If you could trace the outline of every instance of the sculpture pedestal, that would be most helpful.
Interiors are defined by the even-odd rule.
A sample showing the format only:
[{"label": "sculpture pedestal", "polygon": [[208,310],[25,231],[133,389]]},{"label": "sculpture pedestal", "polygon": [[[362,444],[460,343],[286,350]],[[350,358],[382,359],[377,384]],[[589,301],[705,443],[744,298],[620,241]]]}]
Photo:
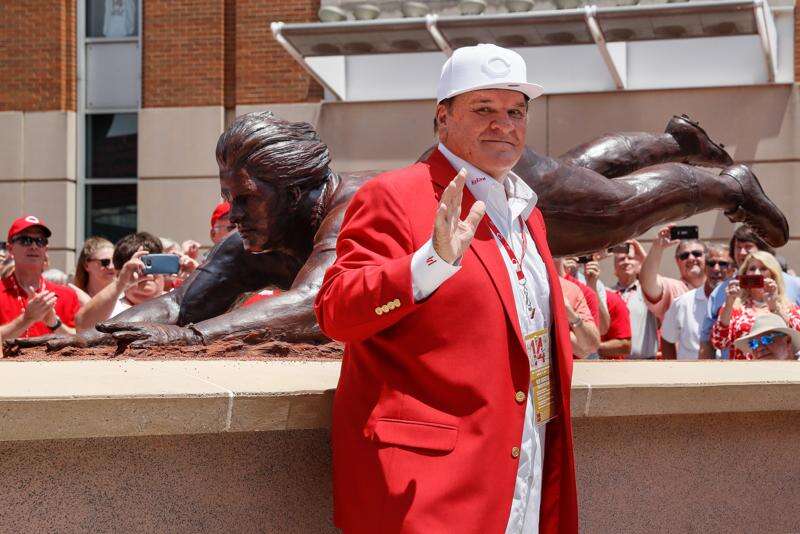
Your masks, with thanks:
[{"label": "sculpture pedestal", "polygon": [[[332,393],[338,378],[339,362],[245,361],[139,361],[17,362],[5,360],[0,362],[0,483],[3,529],[10,531],[151,531],[333,532],[328,431]],[[790,532],[799,524],[795,506],[800,497],[800,362],[576,362],[573,387],[573,417],[582,532]]]}]

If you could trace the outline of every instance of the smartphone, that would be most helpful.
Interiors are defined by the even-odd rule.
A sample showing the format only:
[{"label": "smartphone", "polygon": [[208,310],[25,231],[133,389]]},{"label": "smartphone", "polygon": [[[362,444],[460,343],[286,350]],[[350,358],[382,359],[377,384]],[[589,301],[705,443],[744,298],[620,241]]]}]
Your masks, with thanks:
[{"label": "smartphone", "polygon": [[145,266],[144,274],[176,274],[180,271],[179,257],[173,254],[147,254],[140,258]]},{"label": "smartphone", "polygon": [[579,256],[577,259],[577,263],[582,264],[586,264],[592,261],[593,260],[592,256]]},{"label": "smartphone", "polygon": [[699,235],[698,226],[673,226],[670,230],[670,240],[687,240],[698,239]]},{"label": "smartphone", "polygon": [[742,275],[738,277],[739,283],[741,288],[745,289],[758,288],[764,288],[764,275]]},{"label": "smartphone", "polygon": [[630,243],[624,243],[608,248],[608,252],[612,254],[623,254],[630,255]]}]

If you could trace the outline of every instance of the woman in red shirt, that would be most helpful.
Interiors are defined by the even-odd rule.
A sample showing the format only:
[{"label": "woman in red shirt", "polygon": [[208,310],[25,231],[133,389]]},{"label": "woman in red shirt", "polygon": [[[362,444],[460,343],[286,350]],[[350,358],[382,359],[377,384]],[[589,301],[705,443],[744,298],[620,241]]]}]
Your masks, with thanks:
[{"label": "woman in red shirt", "polygon": [[752,354],[743,352],[734,347],[734,341],[750,332],[756,317],[762,314],[773,313],[782,317],[790,328],[800,331],[800,307],[786,300],[781,268],[774,256],[764,251],[756,251],[748,255],[739,270],[739,275],[760,275],[764,277],[763,287],[742,288],[739,279],[732,280],[727,287],[725,305],[721,308],[718,318],[712,330],[711,341],[713,346],[718,349],[730,349],[730,359],[753,359]]}]

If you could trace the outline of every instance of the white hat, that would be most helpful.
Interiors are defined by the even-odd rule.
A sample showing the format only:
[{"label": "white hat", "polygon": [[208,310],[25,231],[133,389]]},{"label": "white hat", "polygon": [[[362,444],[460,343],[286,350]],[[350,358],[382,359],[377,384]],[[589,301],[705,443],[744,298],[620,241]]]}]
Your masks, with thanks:
[{"label": "white hat", "polygon": [[541,95],[544,91],[540,85],[528,83],[527,78],[525,61],[517,52],[491,44],[479,44],[475,46],[458,48],[443,66],[437,90],[437,103],[448,98],[470,91],[484,89],[506,89],[518,91],[533,99]]}]

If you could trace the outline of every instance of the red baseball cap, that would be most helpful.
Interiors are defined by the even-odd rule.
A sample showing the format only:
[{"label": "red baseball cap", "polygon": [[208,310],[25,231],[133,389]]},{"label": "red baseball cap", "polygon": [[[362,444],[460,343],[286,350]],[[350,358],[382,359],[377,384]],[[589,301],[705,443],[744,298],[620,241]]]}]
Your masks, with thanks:
[{"label": "red baseball cap", "polygon": [[8,232],[7,241],[11,241],[12,238],[24,230],[31,227],[40,227],[44,232],[46,237],[51,237],[51,230],[45,225],[44,221],[37,217],[32,215],[27,215],[14,220]]},{"label": "red baseball cap", "polygon": [[219,219],[224,217],[228,215],[230,211],[231,207],[229,202],[223,201],[216,206],[211,217],[210,224],[212,228],[213,228]]}]

